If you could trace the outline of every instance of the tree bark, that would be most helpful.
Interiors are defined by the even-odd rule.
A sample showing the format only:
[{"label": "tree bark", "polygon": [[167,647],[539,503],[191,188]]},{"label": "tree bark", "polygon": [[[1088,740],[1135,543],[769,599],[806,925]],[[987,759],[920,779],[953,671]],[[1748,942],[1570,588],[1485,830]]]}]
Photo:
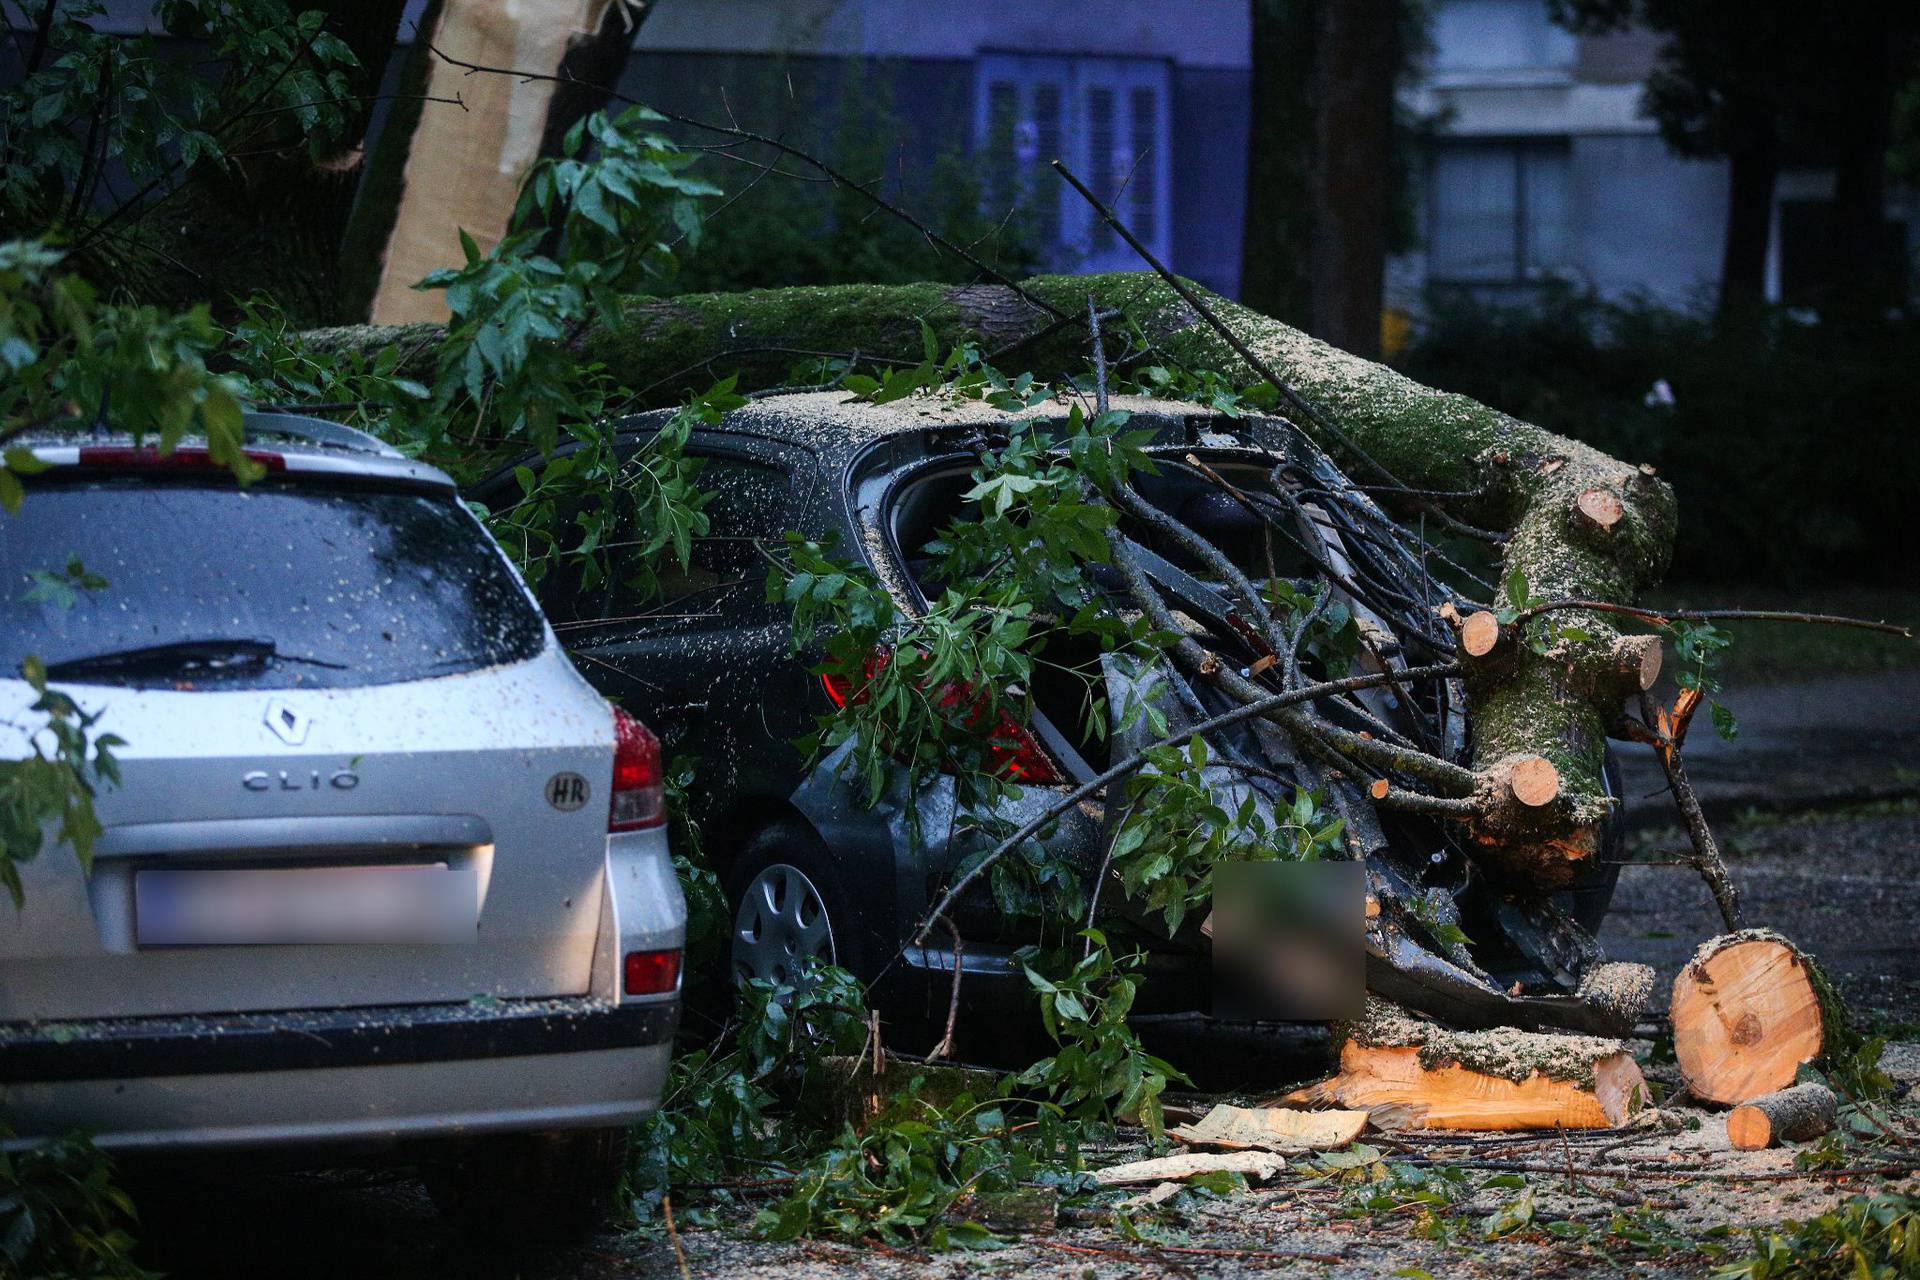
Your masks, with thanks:
[{"label": "tree bark", "polygon": [[1314,70],[1314,163],[1310,330],[1329,343],[1361,356],[1378,357],[1392,170],[1394,87],[1399,61],[1399,0],[1322,0]]},{"label": "tree bark", "polygon": [[1740,322],[1760,314],[1766,303],[1766,264],[1771,239],[1774,197],[1779,167],[1779,142],[1771,108],[1761,104],[1749,104],[1738,132],[1743,141],[1728,150],[1730,174],[1729,196],[1718,310],[1723,321]]},{"label": "tree bark", "polygon": [[1829,225],[1828,257],[1833,314],[1843,318],[1874,321],[1889,304],[1900,300],[1889,270],[1893,260],[1885,227],[1886,155],[1890,140],[1896,86],[1893,49],[1887,14],[1872,18],[1861,13],[1848,20],[1855,25],[1845,82],[1834,86],[1842,102],[1831,141],[1835,149],[1834,191]]},{"label": "tree bark", "polygon": [[[1533,597],[1629,602],[1665,570],[1675,514],[1671,490],[1648,473],[1455,394],[1439,392],[1195,286],[1195,293],[1265,361],[1401,482],[1413,488],[1472,492],[1451,507],[1460,519],[1511,532],[1503,548],[1503,582],[1518,572]],[[966,341],[1001,350],[1000,366],[1047,376],[1082,372],[1087,362],[1085,335],[1002,286],[830,286],[631,300],[583,334],[578,353],[636,392],[636,404],[662,405],[738,371],[742,390],[779,385],[800,353],[826,351],[920,360],[922,319],[943,349]],[[1493,787],[1528,757],[1541,756],[1555,767],[1559,791],[1544,807],[1498,806],[1512,822],[1485,834],[1489,853],[1547,890],[1577,879],[1594,852],[1593,829],[1610,808],[1600,774],[1607,730],[1620,710],[1618,632],[1604,615],[1588,614],[1576,640],[1535,619],[1531,640],[1469,679],[1475,772]],[[1066,316],[1085,312],[1090,295],[1099,308],[1120,310],[1156,344],[1151,359],[1219,373],[1236,383],[1256,380],[1241,358],[1161,280],[1129,274],[1035,277],[1022,287]],[[427,329],[361,327],[312,334],[315,346],[369,348],[418,340]],[[1603,536],[1583,532],[1575,515],[1579,497],[1603,487],[1620,501],[1622,516]]]},{"label": "tree bark", "polygon": [[1311,285],[1308,267],[1313,240],[1312,160],[1315,131],[1310,94],[1320,0],[1251,0],[1251,80],[1246,189],[1241,250],[1240,297],[1247,306],[1268,315],[1310,328]]}]

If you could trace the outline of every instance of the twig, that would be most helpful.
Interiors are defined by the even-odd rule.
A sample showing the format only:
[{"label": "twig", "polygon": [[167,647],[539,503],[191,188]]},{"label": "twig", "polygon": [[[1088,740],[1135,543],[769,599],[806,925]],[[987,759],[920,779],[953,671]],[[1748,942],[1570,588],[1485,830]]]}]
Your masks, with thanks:
[{"label": "twig", "polygon": [[1511,624],[1518,626],[1537,616],[1552,611],[1578,609],[1630,617],[1655,625],[1665,625],[1672,621],[1768,621],[1848,627],[1913,638],[1912,629],[1899,625],[1845,616],[1768,610],[1722,609],[1697,610],[1681,609],[1651,609],[1605,601],[1582,599],[1563,599],[1534,604],[1516,613]]},{"label": "twig", "polygon": [[[1310,403],[1260,357],[1195,294],[1191,288],[1160,261],[1105,204],[1057,158],[1049,163],[1094,209],[1097,215],[1111,228],[1243,359],[1251,370],[1270,383],[1291,407],[1360,461],[1398,488],[1405,489],[1402,481]],[[1427,502],[1427,508],[1456,532],[1495,543],[1504,542],[1505,535],[1470,526]]]},{"label": "twig", "polygon": [[1668,785],[1687,830],[1694,851],[1692,863],[1712,893],[1728,932],[1741,928],[1739,894],[1685,768],[1681,750],[1693,713],[1703,699],[1699,689],[1682,690],[1672,713],[1654,706],[1650,693],[1641,692],[1640,699],[1644,724],[1627,723],[1628,734],[1652,745],[1664,771]]},{"label": "twig", "polygon": [[928,913],[913,937],[914,945],[922,945],[932,925],[979,874],[1036,832],[1110,784],[1144,766],[1148,753],[1304,702],[1404,680],[1442,678],[1459,673],[1458,663],[1448,663],[1351,677],[1274,694],[1240,706],[1149,744],[1061,797],[1043,813],[1022,826],[958,879]]},{"label": "twig", "polygon": [[960,933],[950,918],[944,915],[939,920],[948,928],[953,940],[953,974],[950,986],[949,1003],[944,1033],[941,1039],[928,1054],[925,1061],[931,1063],[949,1056],[953,1053],[963,967],[963,941]]},{"label": "twig", "polygon": [[690,1280],[690,1274],[686,1259],[673,1218],[671,1206],[671,1194],[662,1196],[662,1206],[664,1223],[675,1255],[680,1275],[683,1280]]},{"label": "twig", "polygon": [[[1318,1252],[1195,1246],[1154,1245],[1154,1252],[1188,1256],[1221,1258],[1253,1262],[1315,1261],[1331,1265],[1340,1265],[1349,1261],[1344,1255]],[[1149,1253],[1104,1246],[1085,1245],[1045,1239],[1032,1239],[1029,1243],[1073,1253],[1109,1257],[1138,1262],[1158,1261]]]}]

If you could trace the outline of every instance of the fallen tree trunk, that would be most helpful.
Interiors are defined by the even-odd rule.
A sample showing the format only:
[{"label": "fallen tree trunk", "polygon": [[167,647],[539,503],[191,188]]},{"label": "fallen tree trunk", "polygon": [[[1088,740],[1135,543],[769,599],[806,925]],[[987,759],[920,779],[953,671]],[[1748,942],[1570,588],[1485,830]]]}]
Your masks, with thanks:
[{"label": "fallen tree trunk", "polygon": [[[1437,392],[1227,300],[1194,292],[1264,363],[1334,422],[1363,458],[1332,438],[1319,441],[1366,483],[1388,476],[1421,504],[1442,493],[1451,518],[1504,531],[1502,582],[1523,578],[1529,597],[1629,601],[1664,572],[1675,516],[1671,491],[1648,473],[1454,394]],[[1150,275],[1040,276],[1019,286],[834,286],[629,300],[618,317],[606,317],[579,338],[579,353],[637,392],[636,404],[660,404],[737,371],[742,389],[779,385],[795,362],[823,352],[919,361],[923,320],[941,344],[976,343],[1001,367],[1055,377],[1085,368],[1085,327],[1069,321],[1094,307],[1124,313],[1153,343],[1144,358],[1252,383],[1257,374],[1169,285]],[[1605,740],[1627,687],[1638,687],[1652,664],[1644,645],[1627,644],[1605,615],[1584,613],[1576,636],[1537,618],[1528,634],[1467,665],[1466,677],[1474,726],[1472,765],[1487,802],[1474,836],[1487,857],[1539,890],[1574,882],[1596,853],[1594,830],[1609,806],[1601,776]],[[366,349],[419,342],[428,330],[361,326],[310,334],[314,346]]]},{"label": "fallen tree trunk", "polygon": [[1365,1018],[1350,1028],[1341,1046],[1337,1075],[1287,1095],[1286,1102],[1308,1105],[1331,1104],[1370,1111],[1373,1124],[1384,1129],[1508,1130],[1619,1127],[1649,1100],[1641,1070],[1623,1042],[1599,1037],[1521,1032],[1505,1028],[1473,1032],[1450,1031],[1374,1000]]},{"label": "fallen tree trunk", "polygon": [[1784,1141],[1806,1141],[1831,1131],[1836,1125],[1836,1098],[1831,1090],[1818,1083],[1809,1082],[1748,1100],[1729,1113],[1727,1126],[1730,1143],[1735,1150],[1759,1150],[1775,1146]]},{"label": "fallen tree trunk", "polygon": [[1829,1017],[1819,983],[1808,961],[1787,939],[1769,930],[1753,929],[1718,936],[1703,944],[1674,981],[1671,1010],[1676,1059],[1689,1089],[1702,1100],[1727,1104],[1743,1102],[1790,1086],[1800,1068],[1822,1053]]}]

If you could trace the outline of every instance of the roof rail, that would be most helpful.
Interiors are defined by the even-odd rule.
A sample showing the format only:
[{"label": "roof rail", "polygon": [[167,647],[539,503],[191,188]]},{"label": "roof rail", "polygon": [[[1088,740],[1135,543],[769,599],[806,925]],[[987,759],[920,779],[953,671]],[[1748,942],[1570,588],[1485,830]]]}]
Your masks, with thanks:
[{"label": "roof rail", "polygon": [[266,410],[246,412],[244,420],[246,435],[266,434],[359,452],[397,458],[406,456],[391,445],[364,431],[307,415]]}]

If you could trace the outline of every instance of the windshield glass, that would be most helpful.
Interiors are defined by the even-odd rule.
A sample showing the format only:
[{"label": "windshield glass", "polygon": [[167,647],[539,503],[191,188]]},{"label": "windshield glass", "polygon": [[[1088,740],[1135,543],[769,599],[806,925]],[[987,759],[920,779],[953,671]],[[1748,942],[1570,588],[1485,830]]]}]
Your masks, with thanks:
[{"label": "windshield glass", "polygon": [[[451,495],[333,488],[265,481],[244,490],[230,484],[119,477],[34,484],[17,516],[0,516],[0,672],[11,676],[29,654],[53,664],[78,664],[74,682],[144,687],[269,688],[377,685],[445,675],[533,658],[543,646],[542,622],[499,552]],[[70,556],[107,585],[79,591],[69,607],[37,583],[36,570],[65,578]],[[245,661],[205,662],[206,643],[233,641]],[[78,663],[142,648],[155,651],[136,660]]]}]

